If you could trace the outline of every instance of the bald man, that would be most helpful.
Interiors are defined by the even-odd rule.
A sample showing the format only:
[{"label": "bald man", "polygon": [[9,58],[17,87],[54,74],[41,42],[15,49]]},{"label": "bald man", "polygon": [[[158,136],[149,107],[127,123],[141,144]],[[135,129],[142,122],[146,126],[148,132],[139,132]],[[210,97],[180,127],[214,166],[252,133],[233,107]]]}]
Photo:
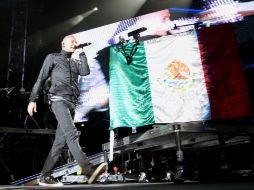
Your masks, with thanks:
[{"label": "bald man", "polygon": [[[89,184],[94,182],[100,174],[104,172],[107,164],[103,163],[96,168],[95,168],[87,158],[86,154],[82,150],[79,144],[78,134],[72,118],[79,93],[79,90],[77,84],[79,75],[82,76],[88,75],[90,71],[85,53],[81,49],[77,49],[77,43],[74,36],[67,36],[61,41],[62,49],[60,53],[54,53],[47,55],[35,84],[33,88],[29,99],[29,103],[27,108],[28,114],[32,117],[34,112],[37,112],[36,102],[39,96],[39,93],[47,79],[51,76],[51,86],[48,94],[51,108],[58,122],[54,142],[43,168],[41,174],[39,181],[39,185],[44,186],[50,186],[54,187],[63,185],[62,183],[52,177],[52,171],[61,153],[62,149],[65,145],[67,143],[69,149],[75,160],[77,161],[85,175],[87,176]],[[72,59],[72,54],[78,54],[80,59],[81,60],[76,60]]]}]

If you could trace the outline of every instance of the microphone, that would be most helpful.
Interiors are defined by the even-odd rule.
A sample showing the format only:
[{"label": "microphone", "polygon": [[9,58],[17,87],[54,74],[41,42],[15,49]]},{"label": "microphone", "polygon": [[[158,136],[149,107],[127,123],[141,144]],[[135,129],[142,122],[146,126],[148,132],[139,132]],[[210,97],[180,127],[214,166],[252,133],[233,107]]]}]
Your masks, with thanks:
[{"label": "microphone", "polygon": [[146,27],[142,27],[140,28],[135,30],[128,33],[128,37],[133,36],[140,35],[138,34],[147,30],[147,28]]},{"label": "microphone", "polygon": [[91,45],[91,43],[89,42],[87,43],[83,43],[76,46],[75,45],[75,49],[83,48],[83,47]]}]

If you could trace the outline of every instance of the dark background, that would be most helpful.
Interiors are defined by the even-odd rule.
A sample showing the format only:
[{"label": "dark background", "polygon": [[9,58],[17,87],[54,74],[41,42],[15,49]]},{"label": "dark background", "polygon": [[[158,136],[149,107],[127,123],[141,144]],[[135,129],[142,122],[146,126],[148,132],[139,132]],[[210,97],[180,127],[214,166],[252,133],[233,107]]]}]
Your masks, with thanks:
[{"label": "dark background", "polygon": [[[43,120],[45,109],[43,102],[41,100],[38,106],[39,111],[35,118],[38,123],[38,126],[30,118],[25,122],[27,114],[26,113],[27,99],[30,91],[36,79],[46,54],[60,51],[60,42],[65,35],[76,33],[126,19],[164,9],[177,7],[180,8],[189,8],[202,9],[203,5],[203,0],[196,0],[189,4],[190,1],[166,0],[161,1],[157,0],[144,0],[143,6],[136,8],[140,4],[139,0],[52,0],[0,0],[0,22],[1,26],[0,33],[0,89],[14,87],[14,90],[6,97],[6,91],[2,90],[0,94],[0,101],[1,107],[0,118],[0,127],[25,128],[44,128],[44,124]],[[0,184],[9,184],[12,180],[11,173],[16,180],[40,172],[45,159],[51,146],[53,136],[49,135],[14,134],[0,133]],[[13,72],[10,79],[11,83],[7,87],[8,62],[10,43],[10,36],[13,23],[12,18],[15,2],[27,3],[28,18],[27,21],[27,42],[25,58],[23,86],[21,84],[21,76],[17,75]],[[81,132],[81,145],[85,148],[88,155],[100,152],[102,143],[108,142],[109,138],[108,125],[109,127],[109,116],[108,112],[97,112],[91,114],[90,121],[83,124],[76,124]],[[243,21],[235,24],[241,57],[245,68],[247,81],[249,88],[250,97],[253,97],[253,85],[254,77],[253,73],[254,55],[254,17],[250,16]],[[70,28],[56,28],[59,24],[77,15],[93,9],[96,5],[100,10],[92,14],[77,25]],[[171,19],[178,18],[182,16],[186,16],[186,13],[171,13]],[[65,156],[60,160],[60,164],[66,162]],[[25,92],[20,92],[21,87],[24,87]],[[203,155],[205,160],[208,156]]]}]

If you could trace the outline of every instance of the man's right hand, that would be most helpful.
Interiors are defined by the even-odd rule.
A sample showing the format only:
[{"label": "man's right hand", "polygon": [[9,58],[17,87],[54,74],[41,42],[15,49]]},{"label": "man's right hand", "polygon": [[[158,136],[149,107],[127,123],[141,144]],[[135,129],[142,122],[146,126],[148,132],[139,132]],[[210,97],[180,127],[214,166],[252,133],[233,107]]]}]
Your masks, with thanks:
[{"label": "man's right hand", "polygon": [[31,117],[33,116],[33,112],[37,112],[37,107],[36,102],[29,102],[27,109],[28,113]]}]

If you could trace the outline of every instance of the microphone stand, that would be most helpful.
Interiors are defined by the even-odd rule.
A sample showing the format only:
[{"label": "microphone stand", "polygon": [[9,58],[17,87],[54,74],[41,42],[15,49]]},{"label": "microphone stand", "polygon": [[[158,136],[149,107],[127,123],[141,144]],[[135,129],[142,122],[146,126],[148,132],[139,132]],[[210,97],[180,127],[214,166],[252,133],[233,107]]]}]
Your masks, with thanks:
[{"label": "microphone stand", "polygon": [[138,48],[137,47],[139,44],[139,40],[140,34],[137,34],[133,36],[135,40],[133,43],[132,49],[131,50],[129,54],[126,50],[124,41],[120,41],[119,44],[119,48],[117,49],[122,50],[123,53],[126,59],[128,65],[130,65],[133,59],[133,57],[136,52]]}]

